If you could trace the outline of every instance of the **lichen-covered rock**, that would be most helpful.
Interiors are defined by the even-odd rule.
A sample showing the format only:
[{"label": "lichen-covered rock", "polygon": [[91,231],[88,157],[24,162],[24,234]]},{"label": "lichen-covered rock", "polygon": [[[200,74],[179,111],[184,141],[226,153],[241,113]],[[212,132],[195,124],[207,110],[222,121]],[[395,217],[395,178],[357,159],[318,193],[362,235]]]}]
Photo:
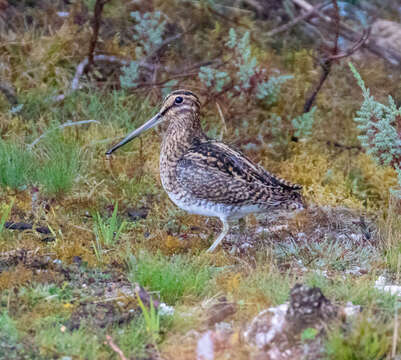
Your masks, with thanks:
[{"label": "lichen-covered rock", "polygon": [[[320,289],[316,287],[312,288],[301,284],[296,284],[292,289],[290,293],[290,303],[286,303],[264,310],[253,319],[250,325],[244,333],[244,337],[247,343],[257,347],[259,351],[254,359],[262,359],[279,360],[294,359],[311,358],[318,359],[322,354],[322,337],[325,324],[331,319],[337,317],[338,312],[338,307],[334,305],[325,297]],[[303,332],[306,328],[311,328],[315,329],[316,336],[306,343],[300,340]]]},{"label": "lichen-covered rock", "polygon": [[378,19],[373,23],[371,31],[371,36],[377,43],[385,48],[391,48],[395,50],[401,54],[401,24],[397,22],[382,19]]},{"label": "lichen-covered rock", "polygon": [[286,315],[288,308],[288,304],[282,304],[276,307],[272,307],[262,311],[253,319],[250,325],[244,334],[245,338],[247,342],[258,347],[259,348],[263,348],[268,345],[280,334],[282,334],[286,320]]},{"label": "lichen-covered rock", "polygon": [[287,331],[291,333],[298,333],[309,327],[319,326],[321,322],[325,322],[337,315],[337,307],[331,304],[331,303],[323,294],[320,288],[315,287],[311,288],[305,285],[300,284],[296,284],[292,289],[290,293],[291,300],[286,315],[286,319]]}]

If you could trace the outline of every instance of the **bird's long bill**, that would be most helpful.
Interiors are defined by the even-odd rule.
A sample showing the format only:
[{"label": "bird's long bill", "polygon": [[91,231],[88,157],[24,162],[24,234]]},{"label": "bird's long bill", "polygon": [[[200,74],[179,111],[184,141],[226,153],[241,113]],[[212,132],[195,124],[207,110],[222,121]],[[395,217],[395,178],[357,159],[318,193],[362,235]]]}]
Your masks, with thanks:
[{"label": "bird's long bill", "polygon": [[106,152],[106,156],[111,154],[116,150],[129,142],[140,135],[143,132],[154,127],[162,121],[162,117],[159,113],[156,115],[140,127],[132,132],[128,135],[121,141]]}]

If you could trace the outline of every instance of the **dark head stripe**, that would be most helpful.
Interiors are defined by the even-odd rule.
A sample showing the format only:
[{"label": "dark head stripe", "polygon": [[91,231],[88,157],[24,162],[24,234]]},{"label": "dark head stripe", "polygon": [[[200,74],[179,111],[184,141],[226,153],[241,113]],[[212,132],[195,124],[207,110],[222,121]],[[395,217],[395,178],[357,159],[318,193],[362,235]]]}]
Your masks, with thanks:
[{"label": "dark head stripe", "polygon": [[190,96],[194,97],[199,105],[200,107],[200,102],[199,98],[195,94],[188,90],[177,90],[172,92],[164,99],[165,100],[162,102],[166,102],[171,96],[182,95]]},{"label": "dark head stripe", "polygon": [[190,95],[194,97],[199,100],[197,96],[198,95],[196,95],[192,92],[188,90],[175,90],[177,91],[173,91],[170,95]]}]

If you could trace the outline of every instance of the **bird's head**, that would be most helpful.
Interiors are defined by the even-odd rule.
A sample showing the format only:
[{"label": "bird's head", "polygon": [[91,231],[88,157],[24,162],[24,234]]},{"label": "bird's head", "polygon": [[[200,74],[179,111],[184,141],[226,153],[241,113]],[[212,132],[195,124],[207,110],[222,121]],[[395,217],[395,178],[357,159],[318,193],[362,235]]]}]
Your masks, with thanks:
[{"label": "bird's head", "polygon": [[159,112],[144,124],[129,134],[121,141],[105,153],[109,155],[119,148],[126,144],[130,141],[137,137],[142,133],[150,129],[163,122],[172,123],[170,122],[185,118],[192,119],[198,119],[200,108],[200,103],[199,99],[195,94],[188,90],[176,90],[166,96]]}]

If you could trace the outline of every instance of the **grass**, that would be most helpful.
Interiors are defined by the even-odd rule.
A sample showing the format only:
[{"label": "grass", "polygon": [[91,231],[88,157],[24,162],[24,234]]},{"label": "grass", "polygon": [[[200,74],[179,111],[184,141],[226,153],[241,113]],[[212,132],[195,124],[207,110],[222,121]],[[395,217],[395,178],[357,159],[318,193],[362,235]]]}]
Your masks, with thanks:
[{"label": "grass", "polygon": [[210,265],[204,260],[183,255],[174,255],[169,257],[165,256],[160,253],[153,254],[145,251],[141,251],[135,256],[131,256],[128,261],[129,272],[128,277],[132,283],[136,282],[145,287],[160,294],[160,299],[168,304],[174,305],[184,297],[195,299],[207,294],[211,287],[213,278],[219,269]]},{"label": "grass", "polygon": [[0,312],[0,359],[6,359],[7,354],[13,353],[18,346],[19,335],[18,331],[16,327],[16,322],[10,317],[6,311]]},{"label": "grass", "polygon": [[307,238],[303,238],[298,243],[291,239],[286,242],[280,243],[275,246],[275,253],[277,257],[283,261],[290,259],[288,258],[296,259],[309,267],[325,270],[326,269],[340,271],[344,271],[353,267],[357,266],[366,268],[370,267],[371,262],[378,258],[379,254],[376,248],[368,244],[362,248],[350,239],[343,239],[332,237],[326,237],[320,241],[311,242]]},{"label": "grass", "polygon": [[0,144],[0,185],[4,187],[9,187],[13,189],[25,190],[30,185],[41,185],[45,194],[53,196],[68,193],[72,188],[80,170],[80,150],[76,145],[63,139],[60,134],[56,134],[49,137],[35,154],[22,146],[1,141]]},{"label": "grass", "polygon": [[101,354],[105,355],[104,345],[101,343],[102,337],[97,334],[90,329],[82,327],[75,331],[71,331],[62,327],[63,325],[59,323],[54,323],[53,326],[41,329],[37,333],[35,337],[35,341],[40,349],[40,353],[44,358],[59,357],[57,358],[68,357],[77,357],[83,359],[93,360],[101,358]]},{"label": "grass", "polygon": [[396,274],[400,272],[401,260],[401,218],[397,210],[397,202],[391,197],[387,212],[381,222],[380,227],[383,244],[383,257],[386,264],[390,272]]},{"label": "grass", "polygon": [[145,357],[147,353],[147,345],[153,342],[153,338],[146,329],[145,321],[143,316],[140,316],[125,326],[114,329],[113,334],[113,340],[120,348],[126,356]]},{"label": "grass", "polygon": [[118,210],[118,202],[114,206],[113,212],[110,218],[104,220],[98,212],[93,215],[94,221],[94,230],[96,237],[96,243],[100,242],[103,246],[111,246],[115,245],[118,241],[121,233],[124,229],[126,225],[126,221],[119,221],[117,216]]},{"label": "grass", "polygon": [[160,316],[159,311],[155,308],[152,297],[151,299],[150,297],[150,302],[149,309],[144,305],[139,295],[137,293],[137,298],[145,323],[147,332],[148,332],[155,344],[159,338],[160,326]]},{"label": "grass", "polygon": [[7,142],[0,140],[0,185],[4,187],[9,187],[13,189],[25,189],[33,180],[33,176],[35,168],[34,157],[29,151],[19,144]]},{"label": "grass", "polygon": [[50,195],[58,195],[68,193],[72,188],[78,176],[80,168],[80,151],[78,147],[70,141],[65,141],[59,133],[48,137],[41,149],[41,166],[37,169],[36,176],[37,180],[43,187],[44,193]]},{"label": "grass", "polygon": [[360,316],[354,323],[352,328],[344,331],[340,328],[335,328],[330,331],[328,335],[328,340],[326,344],[327,357],[331,360],[356,360],[361,359],[368,360],[385,359],[391,348],[391,337],[388,336],[391,331],[390,323],[373,321],[373,315],[367,311],[365,314]]},{"label": "grass", "polygon": [[282,273],[274,266],[270,265],[260,265],[257,269],[253,270],[251,274],[242,281],[238,288],[238,296],[239,296],[246,301],[252,299],[258,299],[259,302],[262,299],[270,305],[275,306],[283,303],[288,300],[290,290],[295,281],[294,277],[292,276],[290,272]]},{"label": "grass", "polygon": [[95,241],[92,242],[92,246],[94,250],[97,259],[99,263],[103,263],[104,259],[103,255],[105,250],[104,251],[104,247],[109,248],[117,244],[119,240],[122,231],[123,231],[127,224],[125,220],[121,221],[120,222],[117,216],[118,208],[118,202],[114,206],[113,212],[110,218],[104,220],[101,215],[97,212],[93,214],[94,224]]},{"label": "grass", "polygon": [[68,302],[72,300],[73,296],[72,287],[68,283],[64,283],[59,286],[52,284],[35,284],[31,286],[27,287],[22,287],[19,291],[19,296],[23,298],[27,305],[31,307],[34,307],[44,301],[51,301]]}]

